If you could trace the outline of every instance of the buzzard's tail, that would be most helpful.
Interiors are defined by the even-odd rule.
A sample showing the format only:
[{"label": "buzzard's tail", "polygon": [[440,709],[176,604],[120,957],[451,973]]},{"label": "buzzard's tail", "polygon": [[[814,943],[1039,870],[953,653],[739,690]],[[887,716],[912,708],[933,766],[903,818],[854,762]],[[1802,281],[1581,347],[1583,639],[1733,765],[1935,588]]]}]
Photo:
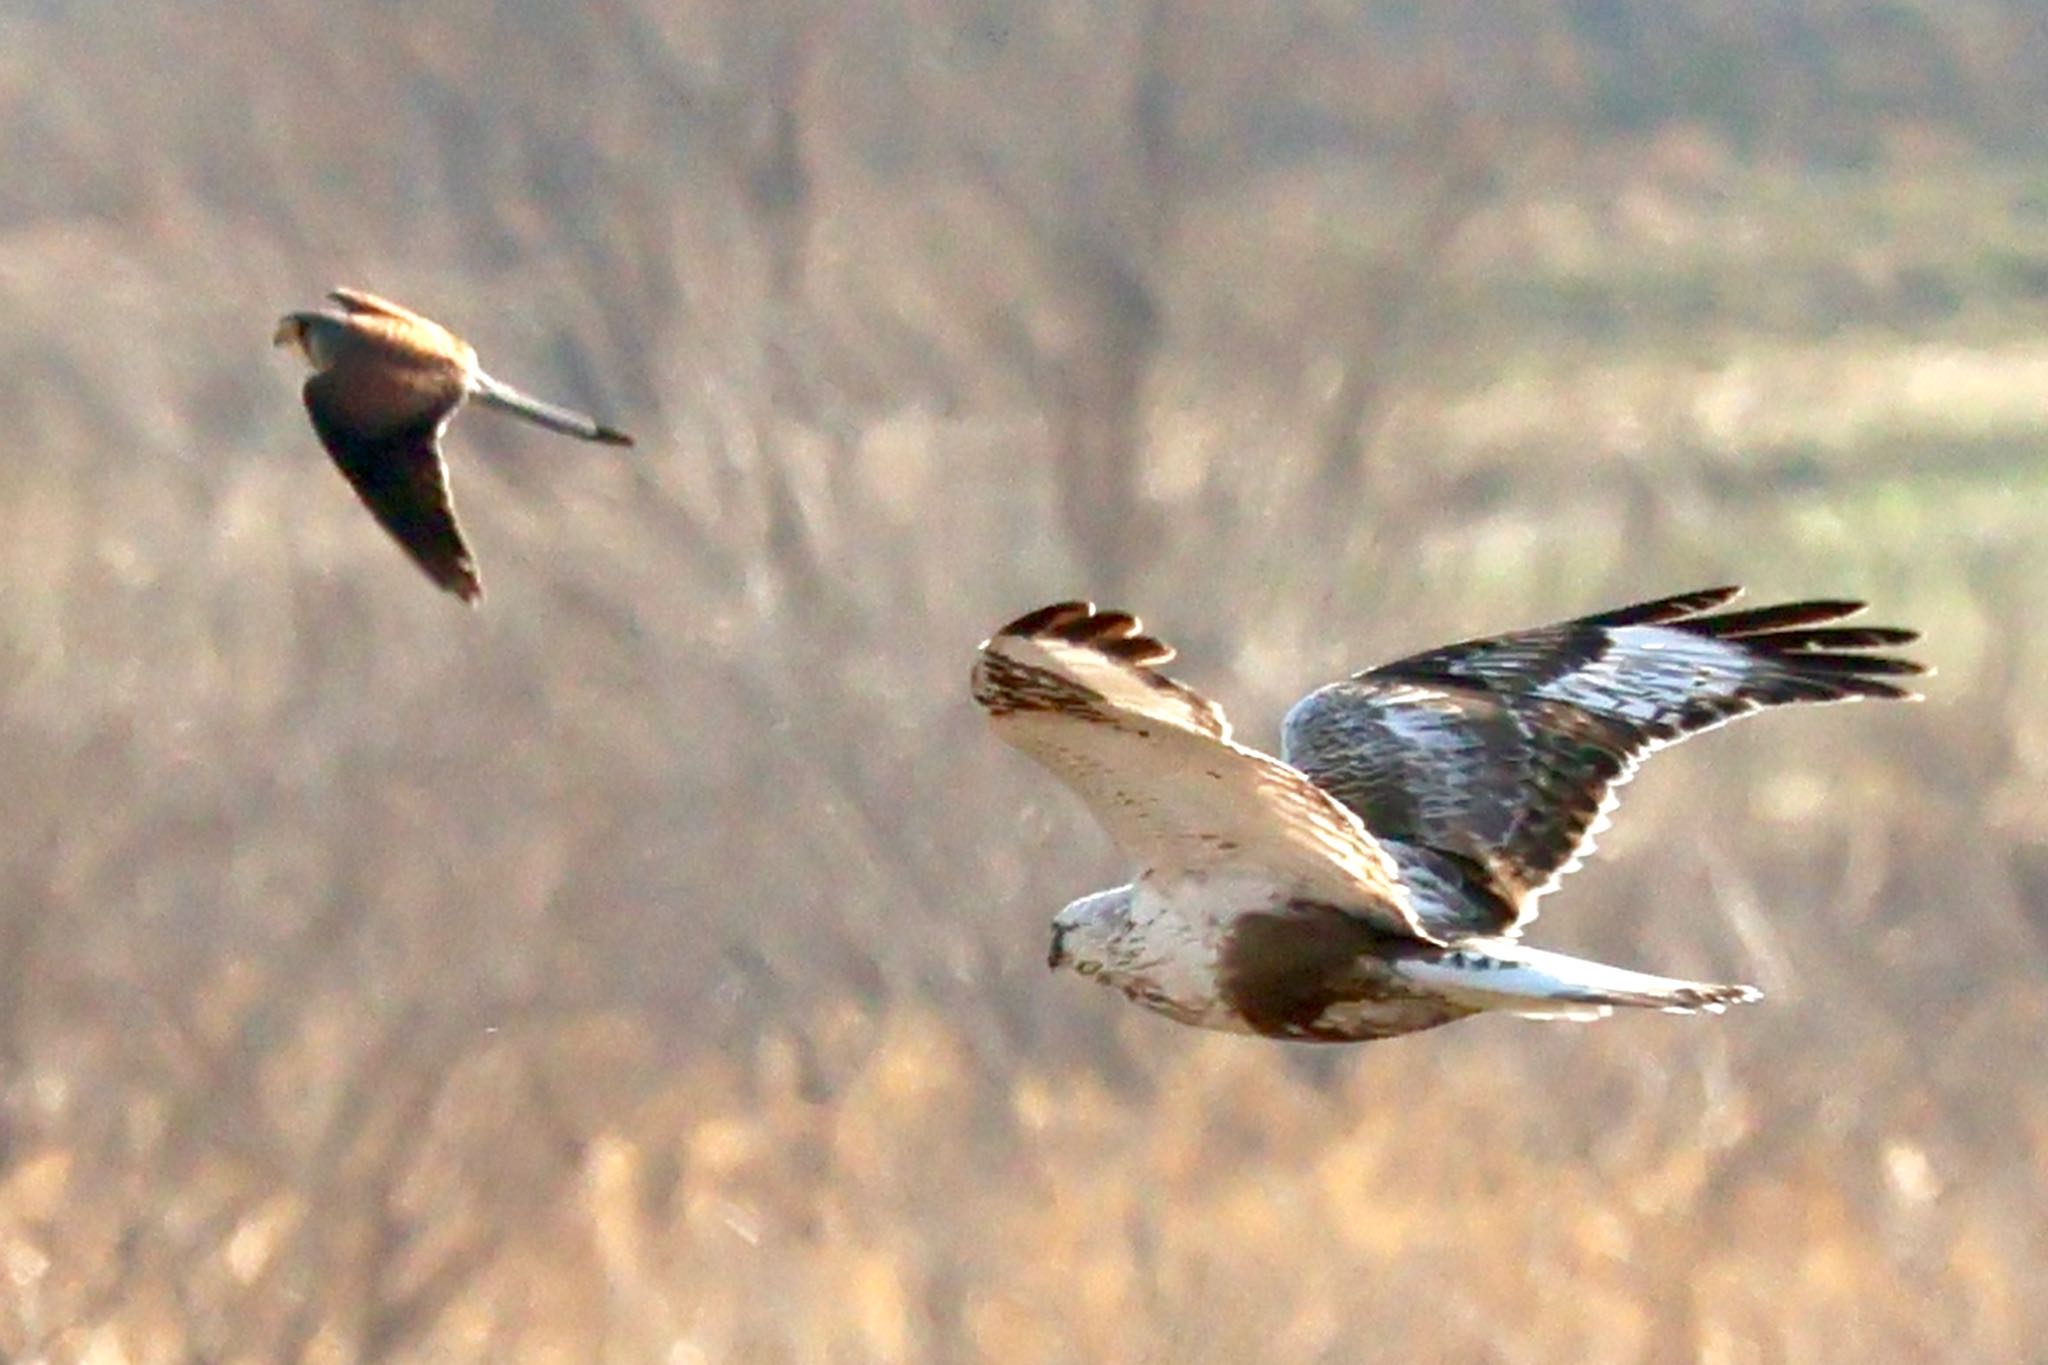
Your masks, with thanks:
[{"label": "buzzard's tail", "polygon": [[1720,1013],[1732,1004],[1756,1001],[1762,993],[1748,985],[1707,983],[1666,978],[1527,947],[1511,940],[1472,940],[1434,954],[1404,959],[1395,966],[1400,974],[1471,1008],[1502,1011],[1533,1018],[1588,1020],[1604,1017],[1617,1007],[1654,1009],[1670,1013]]}]

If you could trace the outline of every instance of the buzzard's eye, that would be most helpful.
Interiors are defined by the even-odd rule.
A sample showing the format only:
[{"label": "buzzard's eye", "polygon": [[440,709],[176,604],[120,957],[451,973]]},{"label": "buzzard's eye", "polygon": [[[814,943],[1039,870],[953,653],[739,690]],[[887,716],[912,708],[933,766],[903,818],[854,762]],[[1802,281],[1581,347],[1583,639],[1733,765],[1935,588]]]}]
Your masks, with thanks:
[{"label": "buzzard's eye", "polygon": [[1099,964],[1092,962],[1081,962],[1076,965],[1076,971],[1085,976],[1091,976],[1099,972]]}]

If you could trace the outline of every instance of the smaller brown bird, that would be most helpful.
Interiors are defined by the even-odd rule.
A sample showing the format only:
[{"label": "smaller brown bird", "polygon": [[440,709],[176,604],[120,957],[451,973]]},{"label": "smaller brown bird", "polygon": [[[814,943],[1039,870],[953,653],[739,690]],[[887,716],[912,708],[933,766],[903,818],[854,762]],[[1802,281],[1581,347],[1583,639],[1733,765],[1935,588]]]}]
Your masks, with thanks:
[{"label": "smaller brown bird", "polygon": [[293,312],[280,319],[273,344],[297,346],[315,372],[304,385],[303,398],[317,435],[367,508],[435,583],[473,605],[482,597],[481,579],[456,518],[439,438],[458,408],[468,397],[558,432],[601,443],[629,447],[632,438],[585,415],[540,401],[490,376],[479,367],[474,349],[439,324],[367,292],[337,287],[327,296],[340,310]]}]

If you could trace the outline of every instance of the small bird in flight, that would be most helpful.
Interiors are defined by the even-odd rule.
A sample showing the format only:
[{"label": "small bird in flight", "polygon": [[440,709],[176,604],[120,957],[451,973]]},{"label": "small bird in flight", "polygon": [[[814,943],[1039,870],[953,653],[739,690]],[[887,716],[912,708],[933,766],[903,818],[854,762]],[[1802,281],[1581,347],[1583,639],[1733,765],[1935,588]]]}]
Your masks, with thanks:
[{"label": "small bird in flight", "polygon": [[297,346],[314,371],[302,391],[317,436],[367,508],[436,584],[473,605],[482,595],[481,579],[456,517],[439,438],[464,399],[472,398],[560,433],[610,445],[631,446],[633,439],[584,415],[533,398],[482,371],[472,347],[435,322],[367,292],[339,287],[327,296],[339,308],[289,313],[279,321],[273,344]]},{"label": "small bird in flight", "polygon": [[1620,786],[1652,751],[1765,707],[1913,696],[1893,679],[1927,671],[1916,662],[1875,651],[1917,639],[1910,629],[1838,624],[1862,603],[1812,600],[1750,610],[1719,611],[1740,589],[1714,588],[1414,655],[1315,690],[1287,713],[1279,759],[1237,743],[1220,707],[1157,669],[1175,654],[1128,614],[1068,601],[1014,620],[981,646],[972,689],[1002,739],[1043,764],[1080,796],[1141,871],[1135,882],[1078,899],[1054,917],[1050,962],[1110,984],[1138,1003],[1187,1024],[1303,1041],[1358,1041],[1417,1031],[1490,1010],[1538,1018],[1593,1019],[1622,1006],[1709,1013],[1758,998],[1752,987],[1670,979],[1523,946],[1518,937],[1545,893],[1589,851]]}]

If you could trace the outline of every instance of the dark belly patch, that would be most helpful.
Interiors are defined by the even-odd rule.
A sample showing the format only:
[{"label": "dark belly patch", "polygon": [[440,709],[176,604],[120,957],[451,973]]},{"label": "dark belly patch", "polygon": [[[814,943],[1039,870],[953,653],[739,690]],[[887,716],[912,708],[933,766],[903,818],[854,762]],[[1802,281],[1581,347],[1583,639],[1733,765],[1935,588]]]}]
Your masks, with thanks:
[{"label": "dark belly patch", "polygon": [[1311,902],[1292,902],[1282,910],[1241,915],[1226,934],[1219,957],[1219,988],[1225,1003],[1261,1035],[1310,1041],[1353,1041],[1393,1036],[1441,1025],[1476,1012],[1398,977],[1388,965],[1404,957],[1440,953],[1436,946],[1386,933],[1341,910]]}]

